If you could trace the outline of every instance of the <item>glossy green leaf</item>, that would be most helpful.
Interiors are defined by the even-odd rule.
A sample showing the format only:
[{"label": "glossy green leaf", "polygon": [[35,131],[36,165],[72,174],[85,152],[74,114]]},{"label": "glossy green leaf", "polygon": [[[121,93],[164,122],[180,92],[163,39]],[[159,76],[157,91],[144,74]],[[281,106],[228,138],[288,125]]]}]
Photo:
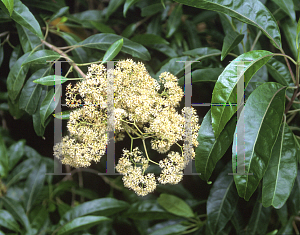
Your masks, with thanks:
[{"label": "glossy green leaf", "polygon": [[282,124],[276,141],[274,146],[272,150],[271,158],[263,180],[262,198],[262,202],[263,206],[267,207],[271,205],[277,209],[281,208],[284,205],[290,194],[297,174],[297,161],[296,144],[294,139],[293,134],[286,123]]},{"label": "glossy green leaf", "polygon": [[141,0],[126,0],[125,5],[124,3],[123,14],[125,18],[126,16],[126,14],[128,10],[131,6]]},{"label": "glossy green leaf", "polygon": [[240,234],[243,235],[244,231],[245,226],[246,227],[244,218],[243,213],[243,208],[241,209],[239,209],[239,204],[238,204],[236,209],[231,218],[231,220],[230,220],[234,227],[236,231],[236,233],[240,235]]},{"label": "glossy green leaf", "polygon": [[240,34],[233,30],[231,34],[226,34],[222,48],[221,61],[225,60],[224,59],[228,54],[230,52],[243,40],[244,36],[244,34]]},{"label": "glossy green leaf", "polygon": [[191,50],[183,52],[184,55],[186,55],[194,57],[200,56],[201,58],[202,59],[207,57],[221,55],[221,51],[217,49],[213,48],[205,47],[201,47],[203,48],[198,48]]},{"label": "glossy green leaf", "polygon": [[45,122],[49,115],[55,110],[56,106],[59,103],[55,102],[55,93],[57,92],[59,95],[60,97],[61,93],[61,86],[59,86],[57,90],[53,88],[50,90],[48,92],[46,96],[41,105],[40,112],[40,117],[42,125],[45,126]]},{"label": "glossy green leaf", "polygon": [[30,75],[32,76],[28,79],[23,88],[20,96],[20,100],[19,107],[24,110],[31,115],[34,114],[37,109],[40,97],[41,97],[42,90],[42,86],[38,84],[35,84],[33,81],[39,78],[44,76],[44,75],[48,70],[48,68],[43,68]]},{"label": "glossy green leaf", "polygon": [[300,20],[299,18],[297,25],[296,39],[296,44],[297,50],[299,47],[298,41],[300,29]]},{"label": "glossy green leaf", "polygon": [[44,99],[45,99],[47,92],[47,87],[43,85],[41,95],[39,101],[36,112],[32,115],[33,125],[35,131],[38,136],[43,136],[44,134],[45,128],[41,121],[40,110],[40,108]]},{"label": "glossy green leaf", "polygon": [[[193,71],[192,72],[192,84],[194,84],[204,82],[215,82],[217,81],[219,76],[223,71],[225,69],[221,68],[206,68],[204,69],[200,69]],[[180,86],[184,86],[185,77],[183,75],[178,81],[178,85]]]},{"label": "glossy green leaf", "polygon": [[164,10],[164,8],[161,3],[154,3],[154,4],[144,7],[141,9],[141,16],[144,17],[153,15],[163,10]]},{"label": "glossy green leaf", "polygon": [[10,16],[12,15],[14,7],[14,0],[1,0],[9,12]]},{"label": "glossy green leaf", "polygon": [[120,51],[123,45],[123,39],[124,38],[120,39],[112,44],[108,49],[105,54],[103,58],[102,63],[104,63],[108,61],[113,60],[115,57]]},{"label": "glossy green leaf", "polygon": [[106,10],[105,17],[106,20],[108,20],[108,19],[112,13],[114,13],[118,8],[120,6],[123,4],[124,0],[113,0],[109,1],[109,4]]},{"label": "glossy green leaf", "polygon": [[[248,83],[254,74],[270,59],[273,54],[271,52],[260,50],[247,52],[241,55],[232,61],[224,70],[216,83],[213,91],[211,103],[220,104],[237,103],[237,99],[236,88],[238,81],[244,77],[245,87],[247,87]],[[213,105],[211,109],[212,119],[212,124],[215,135],[217,138],[227,123],[231,118],[236,111],[236,106],[227,106],[223,105],[217,106]],[[240,61],[244,61],[244,70],[238,69],[237,63],[243,63]],[[238,75],[239,70],[240,72]]]},{"label": "glossy green leaf", "polygon": [[133,34],[137,27],[136,23],[131,23],[133,24],[129,24],[123,31],[121,35],[123,37],[129,38]]},{"label": "glossy green leaf", "polygon": [[175,224],[173,225],[164,226],[163,228],[155,230],[155,231],[150,233],[149,235],[170,235],[179,234],[189,229],[185,226],[180,224]]},{"label": "glossy green leaf", "polygon": [[146,46],[156,44],[168,44],[170,43],[161,37],[157,35],[151,34],[138,34],[140,35],[136,35],[129,40],[131,40],[135,42]]},{"label": "glossy green leaf", "polygon": [[9,62],[9,68],[11,69],[14,64],[15,64],[18,59],[22,54],[22,49],[20,45],[17,45],[13,50],[10,57]]},{"label": "glossy green leaf", "polygon": [[150,220],[169,219],[175,219],[179,217],[177,216],[176,216],[168,212],[167,212],[160,206],[156,200],[146,200],[144,201],[138,201],[132,204],[131,204],[130,208],[121,216],[132,218],[130,219],[139,220]]},{"label": "glossy green leaf", "polygon": [[193,217],[194,215],[193,211],[187,203],[181,199],[173,195],[162,193],[164,194],[160,194],[159,198],[157,200],[160,205],[161,206],[166,210],[169,212],[178,216],[185,217]]},{"label": "glossy green leaf", "polygon": [[17,99],[12,101],[9,96],[8,99],[9,112],[13,117],[13,118],[17,120],[18,119],[20,119],[25,113],[25,111],[20,109],[19,106],[19,97],[18,95]]},{"label": "glossy green leaf", "polygon": [[251,215],[250,220],[247,227],[247,234],[266,234],[271,214],[271,207],[265,207],[257,200],[253,209],[253,211]]},{"label": "glossy green leaf", "polygon": [[1,197],[3,204],[7,211],[17,220],[24,226],[25,226],[26,230],[29,231],[31,230],[31,227],[27,216],[23,208],[19,203],[19,202],[15,200],[8,197]]},{"label": "glossy green leaf", "polygon": [[287,66],[274,58],[271,58],[266,64],[268,71],[275,80],[279,83],[285,86],[289,86],[289,85],[292,81],[291,76],[287,67]]},{"label": "glossy green leaf", "polygon": [[64,15],[69,11],[69,7],[68,6],[64,6],[66,7],[63,7],[53,14],[53,16],[49,19],[48,23],[49,23],[55,19]]},{"label": "glossy green leaf", "polygon": [[283,227],[284,226],[287,224],[288,220],[288,212],[287,203],[285,203],[281,208],[276,210],[276,214],[277,214],[280,221]]},{"label": "glossy green leaf", "polygon": [[62,76],[59,76],[59,79],[55,79],[55,75],[50,75],[43,77],[43,75],[39,77],[39,78],[32,81],[33,83],[38,84],[49,86],[54,86],[58,83],[59,85],[64,83],[69,80],[72,80],[72,78],[66,78]]},{"label": "glossy green leaf", "polygon": [[218,234],[221,230],[222,231],[228,222],[231,218],[236,208],[238,200],[238,195],[234,184],[233,177],[228,175],[230,171],[230,165],[229,163],[219,175],[215,182],[214,182],[209,194],[207,202],[207,224],[210,229],[214,234]]},{"label": "glossy green leaf", "polygon": [[280,22],[281,29],[283,30],[283,35],[284,35],[286,39],[290,49],[295,59],[296,57],[297,59],[297,48],[296,44],[297,30],[297,23],[289,18],[286,18]]},{"label": "glossy green leaf", "polygon": [[[100,34],[93,35],[78,44],[79,45],[86,47],[94,48],[106,51],[111,45],[114,42],[122,38],[121,36],[113,34],[106,34],[104,33]],[[149,53],[146,48],[141,45],[137,43],[133,42],[126,38],[123,38],[124,42],[123,46],[121,50],[122,52],[126,53],[143,60],[150,60],[151,57]]]},{"label": "glossy green leaf", "polygon": [[[285,90],[283,86],[277,83],[265,83],[254,90],[248,99],[240,115],[244,117],[244,120],[240,118],[237,123],[237,131],[244,129],[244,137],[245,141],[244,150],[245,150],[244,157],[244,161],[242,166],[236,166],[237,162],[236,157],[236,148],[237,137],[235,134],[234,137],[232,152],[232,166],[233,172],[236,172],[236,168],[245,168],[245,174],[238,175],[234,175],[235,183],[240,197],[243,197],[247,202],[256,189],[266,170],[271,156],[271,152],[277,138],[284,111],[285,101]],[[253,175],[248,175],[248,173],[253,173]]]},{"label": "glossy green leaf", "polygon": [[0,209],[0,222],[1,226],[13,231],[20,231],[20,229],[19,225],[15,220],[13,216],[7,211],[2,209]]},{"label": "glossy green leaf", "polygon": [[196,147],[195,152],[195,164],[197,172],[202,175],[199,175],[201,179],[208,181],[215,167],[217,162],[221,159],[231,144],[233,140],[233,135],[235,130],[236,122],[236,118],[233,117],[227,124],[217,139],[215,138],[214,133],[212,128],[211,117],[211,109],[205,116],[201,124],[198,134],[197,140],[200,144]]},{"label": "glossy green leaf", "polygon": [[8,75],[6,83],[9,97],[14,101],[17,97],[22,88],[23,84],[25,80],[26,75],[29,69],[29,66],[21,66],[24,61],[25,61],[29,54],[30,53],[26,53],[16,61],[16,62],[12,67]]},{"label": "glossy green leaf", "polygon": [[85,230],[97,225],[101,222],[111,220],[107,217],[103,216],[85,216],[77,218],[61,227],[58,231],[57,235],[62,235],[73,234],[79,231]]},{"label": "glossy green leaf", "polygon": [[166,64],[164,64],[156,74],[157,79],[158,78],[160,74],[166,71],[169,72],[175,76],[178,76],[178,74],[183,73],[183,72],[185,68],[185,62],[178,62],[181,61],[188,61],[189,57],[187,56],[180,56],[182,57],[178,57],[170,59]]},{"label": "glossy green leaf", "polygon": [[[23,156],[24,154],[24,146],[26,141],[24,140],[20,140],[11,145],[8,149],[7,154],[9,156],[8,169],[9,170],[13,169],[13,168],[20,160]],[[2,154],[1,156],[3,156]]]},{"label": "glossy green leaf", "polygon": [[17,29],[20,43],[25,54],[26,53],[31,51],[34,49],[39,50],[43,47],[36,47],[41,44],[41,40],[33,33],[30,30],[23,26],[19,24],[16,24]]},{"label": "glossy green leaf", "polygon": [[181,22],[182,10],[182,5],[180,4],[178,4],[173,10],[170,15],[167,22],[167,28],[166,37],[169,38],[173,35],[178,28]]},{"label": "glossy green leaf", "polygon": [[2,136],[0,133],[0,157],[1,155],[0,162],[0,177],[6,177],[8,173],[9,163],[9,158],[7,154],[7,150]]},{"label": "glossy green leaf", "polygon": [[277,234],[279,235],[284,234],[294,234],[294,230],[293,226],[294,216],[291,216],[289,219],[288,223],[279,230]]},{"label": "glossy green leaf", "polygon": [[34,228],[38,230],[42,229],[42,227],[49,224],[49,214],[47,210],[45,205],[38,205],[30,212],[29,217],[31,224],[32,228]]},{"label": "glossy green leaf", "polygon": [[[14,0],[13,11],[11,15],[11,18],[17,23],[27,28],[28,29],[41,39],[43,39],[43,35],[39,24],[33,15],[25,5],[19,0]],[[2,10],[8,14],[10,13],[5,9],[2,8]],[[12,0],[8,0],[10,1]]]},{"label": "glossy green leaf", "polygon": [[120,212],[127,209],[129,207],[128,203],[112,198],[100,198],[102,199],[98,199],[86,202],[73,208],[64,214],[59,223],[62,225],[69,221],[70,221],[78,217],[86,215],[104,215],[109,216]]},{"label": "glossy green leaf", "polygon": [[171,47],[167,45],[163,44],[152,44],[154,45],[149,45],[149,47],[162,53],[169,57],[177,57],[178,55],[176,51]]},{"label": "glossy green leaf", "polygon": [[25,188],[27,189],[24,196],[25,196],[24,202],[26,213],[28,213],[32,207],[35,202],[35,201],[44,185],[44,182],[46,174],[46,166],[45,164],[41,164],[40,166],[33,169],[29,175],[25,184]]},{"label": "glossy green leaf", "polygon": [[110,33],[115,34],[115,31],[110,27],[108,25],[101,22],[94,21],[90,21],[90,22],[99,32],[104,33]]},{"label": "glossy green leaf", "polygon": [[29,55],[25,61],[23,62],[22,66],[23,66],[29,63],[37,63],[44,64],[48,63],[45,61],[51,61],[56,60],[60,58],[60,56],[58,53],[51,50],[38,50],[40,51],[36,51]]},{"label": "glossy green leaf", "polygon": [[226,0],[174,0],[177,2],[190,6],[198,8],[216,11],[221,12],[237,19],[245,23],[253,25],[259,28],[271,41],[278,49],[281,48],[281,38],[279,29],[276,21],[274,17],[271,13],[260,1],[246,0],[237,0],[233,2],[229,2]]},{"label": "glossy green leaf", "polygon": [[201,43],[200,37],[199,37],[197,28],[196,24],[189,20],[185,20],[184,23],[184,29],[186,30],[187,34],[187,38],[190,50],[191,49],[200,48],[202,46]]},{"label": "glossy green leaf", "polygon": [[271,0],[276,3],[280,8],[281,9],[294,21],[296,20],[296,16],[295,13],[293,0]]}]

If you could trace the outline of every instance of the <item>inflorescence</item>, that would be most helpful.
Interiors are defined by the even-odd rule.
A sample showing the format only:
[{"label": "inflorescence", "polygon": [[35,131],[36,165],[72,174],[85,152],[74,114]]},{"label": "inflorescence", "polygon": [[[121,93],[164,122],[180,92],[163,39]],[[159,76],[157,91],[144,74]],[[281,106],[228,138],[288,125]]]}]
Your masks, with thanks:
[{"label": "inflorescence", "polygon": [[[198,146],[197,138],[199,129],[198,118],[195,108],[189,107],[184,107],[180,115],[176,110],[184,94],[178,84],[175,76],[167,72],[161,74],[158,81],[150,76],[145,67],[141,62],[136,63],[129,59],[118,62],[113,71],[109,71],[101,64],[93,64],[89,67],[86,79],[79,82],[72,88],[70,83],[66,89],[66,106],[73,108],[83,106],[70,112],[70,117],[67,126],[70,135],[63,137],[62,141],[54,146],[54,156],[60,159],[63,163],[77,168],[90,166],[92,161],[98,162],[105,153],[108,140],[107,130],[108,88],[108,73],[113,72],[114,92],[114,115],[115,141],[122,141],[127,134],[131,139],[131,151],[123,149],[123,154],[119,160],[116,169],[121,175],[125,186],[135,191],[138,195],[143,196],[155,190],[157,183],[166,184],[176,184],[182,180],[183,170],[191,159],[195,157],[194,147]],[[151,148],[163,154],[169,152],[164,160],[160,160],[158,163],[149,158],[145,143],[146,138],[151,138]],[[153,173],[144,174],[151,162],[161,167],[161,174],[157,179]],[[133,142],[136,138],[142,140],[146,156],[137,148],[133,148]],[[168,150],[175,144],[180,147],[181,153]],[[186,142],[181,146],[178,142],[183,140]],[[188,126],[189,132],[185,132]]]}]

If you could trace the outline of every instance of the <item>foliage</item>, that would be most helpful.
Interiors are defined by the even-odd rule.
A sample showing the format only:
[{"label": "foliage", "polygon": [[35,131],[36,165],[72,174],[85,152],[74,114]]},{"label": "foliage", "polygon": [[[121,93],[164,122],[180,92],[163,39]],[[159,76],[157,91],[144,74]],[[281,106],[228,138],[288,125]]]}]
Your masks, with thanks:
[{"label": "foliage", "polygon": [[[300,159],[300,99],[299,83],[300,47],[299,42],[300,22],[299,18],[300,4],[294,0],[238,0],[234,1],[214,0],[125,0],[121,1],[67,0],[0,0],[0,7],[0,114],[2,125],[0,129],[0,234],[124,234],[193,234],[299,234],[300,208],[300,173],[298,166]],[[79,80],[88,81],[88,67],[101,63],[102,68],[110,61],[127,59],[145,64],[149,76],[158,82],[160,74],[167,72],[178,78],[178,85],[187,92],[190,86],[186,82],[189,74],[184,61],[191,61],[192,89],[192,103],[200,119],[195,151],[195,167],[200,176],[184,175],[181,183],[174,185],[158,185],[155,191],[142,198],[124,187],[121,176],[98,174],[106,170],[105,159],[87,168],[72,169],[68,166],[63,166],[64,171],[73,175],[56,175],[57,163],[52,151],[43,156],[39,153],[47,147],[45,143],[33,148],[33,142],[54,139],[48,133],[56,119],[63,119],[63,135],[69,134],[67,123],[84,108],[63,107],[61,112],[56,112],[59,96],[63,104],[69,98],[65,90]],[[116,147],[116,161],[120,159],[123,148],[146,150],[139,153],[160,162],[168,153],[152,151],[150,139],[119,138]],[[62,76],[58,79],[53,68],[56,61],[62,61]],[[183,110],[189,97],[186,96],[176,109]],[[159,169],[152,165],[148,170],[159,176]],[[170,151],[178,151],[178,146],[169,146]],[[29,136],[30,128],[35,130],[34,136]],[[134,91],[132,83],[127,89]],[[161,125],[160,130],[169,131]]]}]

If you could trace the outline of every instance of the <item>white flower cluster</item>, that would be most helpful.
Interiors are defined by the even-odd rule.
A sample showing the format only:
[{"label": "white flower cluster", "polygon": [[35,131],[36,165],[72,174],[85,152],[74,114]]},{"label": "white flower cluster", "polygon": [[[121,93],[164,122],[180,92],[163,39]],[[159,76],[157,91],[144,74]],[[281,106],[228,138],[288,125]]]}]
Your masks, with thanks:
[{"label": "white flower cluster", "polygon": [[[180,115],[176,110],[184,94],[182,90],[177,83],[177,77],[167,72],[161,74],[158,81],[151,77],[142,63],[136,63],[131,60],[126,60],[118,62],[112,73],[114,81],[114,113],[115,141],[124,140],[126,132],[131,139],[142,139],[145,148],[145,138],[151,138],[151,148],[161,153],[167,153],[175,143],[181,148],[181,153],[173,151],[167,154],[167,158],[157,163],[148,158],[146,147],[145,151],[146,157],[136,148],[130,151],[124,149],[123,154],[116,167],[117,171],[123,175],[124,185],[142,196],[154,191],[158,182],[162,184],[176,184],[182,180],[184,168],[195,155],[194,148],[198,145],[197,138],[199,129],[197,111],[192,108],[184,108]],[[72,88],[70,83],[67,87],[66,102],[69,107],[85,106],[72,112],[67,126],[71,136],[64,137],[62,142],[54,146],[54,155],[62,160],[62,163],[77,167],[88,167],[92,161],[98,162],[105,153],[107,142],[107,93],[107,75],[112,71],[107,71],[103,65],[92,64],[88,71],[86,79],[78,83]],[[157,180],[153,173],[144,174],[149,165],[149,161],[155,163],[163,170]],[[188,144],[179,145],[178,141],[188,140]],[[186,123],[187,117],[190,122]],[[188,128],[188,133],[184,130]]]}]

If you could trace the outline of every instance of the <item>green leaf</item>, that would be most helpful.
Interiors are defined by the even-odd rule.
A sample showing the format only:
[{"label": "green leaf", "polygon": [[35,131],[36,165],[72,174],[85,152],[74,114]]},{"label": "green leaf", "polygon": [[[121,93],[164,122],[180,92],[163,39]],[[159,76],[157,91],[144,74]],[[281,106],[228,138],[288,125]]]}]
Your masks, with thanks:
[{"label": "green leaf", "polygon": [[137,27],[136,23],[131,23],[133,24],[128,25],[123,31],[121,35],[123,37],[129,38],[134,32],[135,31]]},{"label": "green leaf", "polygon": [[110,33],[115,34],[115,31],[110,27],[106,24],[100,22],[94,21],[90,21],[90,22],[96,29],[102,33]]},{"label": "green leaf", "polygon": [[36,51],[29,55],[27,59],[23,62],[22,66],[29,63],[37,63],[44,64],[48,63],[45,61],[51,61],[56,60],[60,58],[60,56],[58,53],[51,50],[38,50],[40,51]]},{"label": "green leaf", "polygon": [[36,48],[36,50],[40,50],[42,47],[35,48],[41,44],[41,40],[33,33],[25,27],[19,24],[16,24],[18,34],[21,45],[24,52],[25,53],[29,52]]},{"label": "green leaf", "polygon": [[291,19],[291,20],[295,21],[296,20],[296,16],[295,13],[293,0],[271,0],[274,2],[280,7],[280,9],[284,11]]},{"label": "green leaf", "polygon": [[180,224],[172,224],[174,225],[164,226],[163,227],[163,228],[155,230],[155,231],[149,234],[150,235],[169,235],[180,234],[188,229],[189,228]]},{"label": "green leaf", "polygon": [[40,168],[34,168],[29,175],[25,184],[25,188],[27,189],[24,196],[25,196],[24,202],[26,213],[28,213],[32,207],[34,205],[35,201],[44,185],[44,182],[46,174],[46,165],[44,164],[42,164],[38,167]]},{"label": "green leaf", "polygon": [[64,15],[69,11],[69,7],[68,6],[64,6],[66,7],[63,7],[53,14],[53,16],[49,19],[48,23],[49,23],[55,19]]},{"label": "green leaf", "polygon": [[279,235],[284,234],[293,234],[294,230],[293,226],[293,222],[295,217],[293,216],[292,215],[289,219],[288,223],[279,230],[277,234]]},{"label": "green leaf", "polygon": [[259,28],[271,41],[274,45],[276,47],[279,49],[281,48],[281,38],[279,29],[276,21],[274,17],[271,13],[260,1],[246,0],[237,0],[233,3],[226,0],[177,0],[175,1],[193,7],[221,12],[225,14],[235,18],[245,23],[253,25]]},{"label": "green leaf", "polygon": [[213,48],[205,47],[201,47],[203,48],[198,48],[191,50],[183,52],[183,55],[186,55],[194,57],[200,56],[201,58],[202,59],[210,56],[221,55],[221,51],[217,49]]},{"label": "green leaf", "polygon": [[38,84],[49,86],[55,86],[58,81],[58,83],[59,85],[64,83],[69,80],[72,80],[72,78],[66,78],[62,76],[60,76],[58,77],[60,78],[55,80],[55,76],[57,75],[50,75],[43,77],[42,76],[44,75],[40,76],[40,78],[34,80],[31,82]]},{"label": "green leaf", "polygon": [[7,153],[7,150],[2,136],[0,133],[0,157],[1,155],[0,162],[0,177],[6,177],[8,173],[9,167],[9,161]]},{"label": "green leaf", "polygon": [[[242,166],[236,166],[237,162],[236,157],[237,157],[236,148],[237,137],[235,134],[234,137],[232,152],[232,166],[233,172],[236,172],[236,167],[245,169],[244,175],[234,175],[235,183],[240,197],[243,197],[247,202],[256,189],[266,170],[271,156],[271,152],[277,138],[284,111],[285,101],[285,90],[283,86],[277,83],[265,83],[252,92],[245,105],[240,115],[246,119],[244,120],[240,118],[237,123],[237,130],[244,129],[245,134],[244,137],[245,142],[244,147],[245,152],[244,155],[244,161]],[[253,175],[246,175],[249,173],[253,173]]]},{"label": "green leaf", "polygon": [[272,150],[271,158],[263,180],[262,198],[262,202],[263,206],[268,207],[272,205],[274,208],[279,209],[284,205],[290,194],[297,174],[297,156],[296,149],[297,147],[294,139],[293,134],[286,123],[282,123],[278,136],[274,146]]},{"label": "green leaf", "polygon": [[297,26],[296,39],[296,46],[298,50],[299,48],[298,40],[300,29],[300,18],[299,18]]},{"label": "green leaf", "polygon": [[276,214],[277,214],[280,221],[283,227],[284,226],[287,224],[288,220],[288,212],[287,203],[285,203],[281,208],[276,210]]},{"label": "green leaf", "polygon": [[244,36],[244,34],[240,34],[233,30],[231,34],[226,34],[222,48],[221,61],[225,60],[224,59],[228,54],[231,51],[243,40]]},{"label": "green leaf", "polygon": [[45,126],[45,122],[48,117],[55,109],[58,103],[59,102],[55,102],[55,93],[58,92],[60,97],[61,95],[61,86],[59,86],[57,90],[53,88],[50,90],[48,92],[46,96],[41,105],[40,112],[40,117],[42,125]]},{"label": "green leaf", "polygon": [[73,234],[79,231],[86,230],[92,227],[97,225],[101,222],[105,221],[110,220],[110,219],[104,216],[85,216],[77,218],[61,227],[58,232],[57,235],[62,235]]},{"label": "green leaf", "polygon": [[288,69],[285,64],[282,63],[274,58],[271,58],[266,64],[268,71],[275,80],[279,83],[285,86],[289,86],[289,85],[292,81],[291,76]]},{"label": "green leaf", "polygon": [[106,10],[105,15],[105,20],[109,20],[108,19],[112,13],[114,13],[118,8],[120,6],[123,4],[124,0],[112,0],[108,2],[110,3],[109,4],[108,7],[104,10]]},{"label": "green leaf", "polygon": [[35,131],[38,136],[43,136],[44,134],[45,128],[41,121],[40,110],[40,108],[44,99],[45,99],[47,92],[47,87],[45,86],[43,86],[42,89],[41,97],[40,97],[38,105],[36,112],[32,115],[33,122],[33,126]]},{"label": "green leaf", "polygon": [[[215,82],[217,81],[219,76],[223,71],[225,69],[221,68],[207,68],[203,69],[200,69],[192,71],[192,83],[195,84],[203,82]],[[180,86],[184,86],[185,77],[183,75],[178,81],[178,85]]]},{"label": "green leaf", "polygon": [[102,61],[102,64],[106,62],[114,59],[115,57],[120,51],[123,45],[123,39],[124,38],[120,39],[112,44],[108,49],[105,54]]},{"label": "green leaf", "polygon": [[11,69],[14,64],[15,64],[18,59],[22,54],[22,50],[20,45],[17,45],[13,50],[10,57],[9,62],[9,68]]},{"label": "green leaf", "polygon": [[164,10],[164,8],[161,3],[157,3],[141,8],[141,16],[144,17],[150,16],[155,14],[163,10]]},{"label": "green leaf", "polygon": [[131,40],[135,42],[146,46],[156,44],[169,44],[169,42],[157,35],[153,34],[138,34],[140,35],[136,35],[129,40]]},{"label": "green leaf", "polygon": [[123,15],[126,19],[126,14],[128,10],[131,6],[141,0],[126,0],[125,4],[124,5],[123,11]]},{"label": "green leaf", "polygon": [[8,94],[12,101],[16,100],[17,97],[22,88],[26,76],[29,69],[29,66],[21,66],[24,61],[28,57],[29,53],[26,53],[16,61],[16,62],[12,67],[8,75],[6,83],[7,85]]},{"label": "green leaf", "polygon": [[9,12],[10,17],[11,16],[13,12],[14,4],[14,0],[1,0]]},{"label": "green leaf", "polygon": [[169,57],[177,57],[178,55],[176,51],[172,48],[171,47],[164,44],[152,44],[154,45],[149,45],[149,47],[162,53]]},{"label": "green leaf", "polygon": [[[232,61],[224,70],[216,83],[213,91],[211,103],[216,104],[220,104],[237,103],[236,86],[240,79],[244,78],[245,88],[246,88],[252,76],[274,55],[270,52],[261,50],[247,52],[241,55]],[[227,123],[231,118],[236,111],[236,106],[226,106],[224,105],[216,106],[215,105],[211,107],[212,120],[212,124],[216,139],[217,138]],[[244,64],[244,70],[241,69],[238,75],[238,69],[237,63],[241,63],[241,61],[245,61]]]},{"label": "green leaf", "polygon": [[196,24],[191,21],[187,20],[185,20],[184,25],[184,29],[185,29],[187,33],[187,37],[190,49],[193,49],[201,47],[201,42],[200,37],[199,37],[197,28]]},{"label": "green leaf", "polygon": [[[259,202],[259,200],[257,200],[250,218],[250,220],[247,227],[247,234],[266,234],[271,214],[271,207],[263,207],[262,203]],[[284,233],[279,233],[282,234]]]},{"label": "green leaf", "polygon": [[20,231],[19,225],[15,220],[13,216],[7,211],[6,210],[0,209],[0,222],[1,226],[13,231]]},{"label": "green leaf", "polygon": [[[41,39],[43,39],[43,35],[39,24],[33,15],[25,5],[19,0],[14,0],[13,11],[11,15],[11,18],[17,23],[23,26],[28,29]],[[9,12],[5,9],[2,8],[2,9],[5,13],[9,14]],[[10,1],[11,3],[11,0],[7,0]]]},{"label": "green leaf", "polygon": [[[22,157],[23,157],[24,153],[25,140],[21,140],[17,142],[16,142],[9,147],[7,154],[9,157],[8,168],[9,172],[19,161]],[[2,154],[1,156],[3,156]]]},{"label": "green leaf", "polygon": [[23,208],[19,203],[19,202],[15,200],[8,197],[1,197],[1,199],[5,208],[6,208],[9,213],[23,225],[24,225],[27,231],[31,231],[31,227],[28,219]]},{"label": "green leaf", "polygon": [[213,233],[213,234],[217,234],[222,231],[228,222],[231,218],[236,208],[237,204],[239,198],[234,184],[233,177],[228,175],[230,171],[230,164],[229,163],[219,175],[215,182],[214,182],[209,194],[207,202],[207,224],[210,229]]},{"label": "green leaf", "polygon": [[121,216],[125,217],[128,217],[135,220],[149,220],[170,219],[176,219],[179,217],[165,211],[158,203],[156,200],[146,200],[144,201],[138,201],[132,204],[128,210]]},{"label": "green leaf", "polygon": [[176,6],[171,13],[171,14],[168,19],[167,24],[167,28],[166,37],[169,38],[175,33],[179,26],[181,22],[182,10],[182,5],[180,4]]},{"label": "green leaf", "polygon": [[234,117],[229,121],[217,139],[215,138],[214,133],[212,128],[211,117],[211,109],[205,116],[200,127],[197,140],[200,144],[196,147],[195,152],[195,166],[198,173],[201,173],[200,178],[204,180],[208,181],[215,167],[217,162],[221,159],[231,144],[233,140],[233,135],[235,130],[236,122],[236,118]]},{"label": "green leaf", "polygon": [[157,200],[160,205],[161,206],[166,210],[169,212],[178,216],[189,218],[187,217],[194,217],[194,214],[192,210],[188,204],[186,202],[179,198],[173,195],[162,193],[164,194],[160,194],[160,196]]},{"label": "green leaf", "polygon": [[[86,47],[94,48],[106,51],[111,45],[114,42],[122,38],[121,36],[113,34],[107,34],[103,33],[101,34],[96,34],[89,37],[83,41],[78,44],[79,45]],[[151,57],[149,53],[146,48],[141,45],[137,43],[133,42],[126,38],[123,38],[124,42],[123,46],[121,50],[122,52],[126,53],[143,60],[150,60]]]},{"label": "green leaf", "polygon": [[48,68],[43,68],[30,75],[32,76],[28,79],[23,88],[20,96],[20,100],[19,107],[24,110],[31,115],[33,115],[36,111],[38,106],[42,91],[42,86],[33,82],[35,80],[38,78],[43,77],[44,75],[48,70]]},{"label": "green leaf", "polygon": [[98,199],[83,203],[73,208],[64,214],[59,223],[61,225],[62,225],[78,217],[88,215],[104,215],[109,216],[120,212],[127,209],[129,207],[128,203],[112,198],[100,198],[102,199]]},{"label": "green leaf", "polygon": [[30,212],[29,217],[31,224],[32,228],[34,228],[38,230],[42,229],[43,226],[48,226],[49,222],[49,214],[47,210],[44,205],[38,205]]},{"label": "green leaf", "polygon": [[62,113],[57,115],[53,114],[54,117],[59,119],[68,120],[70,116],[70,113],[75,110],[67,110],[62,112],[60,112]]},{"label": "green leaf", "polygon": [[297,59],[297,48],[296,44],[297,30],[297,23],[289,18],[286,18],[280,22],[281,29],[283,30],[283,35],[284,35],[286,39],[290,49],[295,59],[296,57]]}]

